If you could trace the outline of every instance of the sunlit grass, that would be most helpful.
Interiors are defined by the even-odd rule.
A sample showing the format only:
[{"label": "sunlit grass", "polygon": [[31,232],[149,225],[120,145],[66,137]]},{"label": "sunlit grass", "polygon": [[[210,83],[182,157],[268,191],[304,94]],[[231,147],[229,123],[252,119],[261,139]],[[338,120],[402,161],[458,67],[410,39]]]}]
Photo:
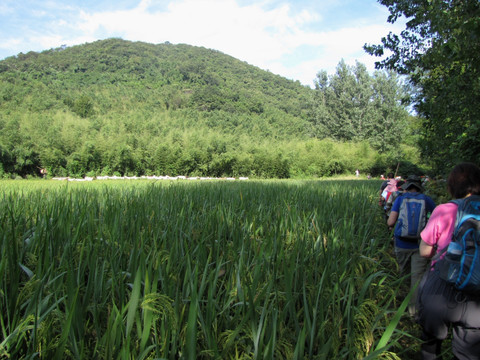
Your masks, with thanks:
[{"label": "sunlit grass", "polygon": [[[331,359],[362,358],[376,350],[386,358],[396,358],[391,351],[400,337],[389,324],[397,307],[392,263],[387,253],[389,244],[379,226],[376,206],[378,183],[369,181],[289,181],[208,182],[126,182],[58,183],[51,181],[1,181],[0,224],[2,256],[0,264],[0,354],[12,358],[105,359],[118,358],[213,359],[288,358]],[[385,328],[392,333],[377,348]]]}]

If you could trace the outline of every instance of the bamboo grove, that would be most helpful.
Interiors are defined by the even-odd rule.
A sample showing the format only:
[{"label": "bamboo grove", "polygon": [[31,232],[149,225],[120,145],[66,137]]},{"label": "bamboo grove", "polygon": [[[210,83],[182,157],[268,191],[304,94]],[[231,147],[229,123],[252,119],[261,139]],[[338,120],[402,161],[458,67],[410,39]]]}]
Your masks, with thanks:
[{"label": "bamboo grove", "polygon": [[341,61],[334,76],[319,72],[313,89],[243,62],[214,50],[186,45],[152,44],[114,39],[108,39],[86,44],[18,55],[0,61],[0,178],[39,176],[39,168],[45,168],[50,176],[140,175],[199,176],[245,176],[259,178],[310,178],[353,173],[357,168],[365,174],[379,175],[401,162],[401,171],[407,164],[422,167],[417,151],[413,117],[409,115],[402,100],[406,95],[401,79],[391,74],[377,72],[370,76],[364,65],[348,66]]}]

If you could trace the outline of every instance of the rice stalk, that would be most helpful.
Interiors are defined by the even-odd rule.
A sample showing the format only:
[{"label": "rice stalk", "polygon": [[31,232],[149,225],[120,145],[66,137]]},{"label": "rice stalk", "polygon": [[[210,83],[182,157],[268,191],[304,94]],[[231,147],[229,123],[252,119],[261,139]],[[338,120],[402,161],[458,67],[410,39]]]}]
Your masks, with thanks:
[{"label": "rice stalk", "polygon": [[[389,328],[390,315],[396,308],[392,263],[388,256],[388,240],[382,239],[374,218],[376,185],[368,182],[292,181],[254,181],[246,183],[209,182],[201,183],[141,181],[135,184],[112,182],[58,185],[47,182],[24,182],[25,186],[5,187],[0,204],[0,248],[10,256],[0,258],[0,319],[2,342],[23,323],[33,325],[22,337],[9,336],[9,348],[50,358],[60,354],[52,345],[62,348],[64,358],[232,358],[357,358],[374,353],[385,328],[391,334],[383,338],[384,345],[378,355],[392,354],[403,334],[397,330],[395,321]],[[360,330],[366,326],[370,329],[370,338]],[[33,315],[34,322],[24,322]]]}]

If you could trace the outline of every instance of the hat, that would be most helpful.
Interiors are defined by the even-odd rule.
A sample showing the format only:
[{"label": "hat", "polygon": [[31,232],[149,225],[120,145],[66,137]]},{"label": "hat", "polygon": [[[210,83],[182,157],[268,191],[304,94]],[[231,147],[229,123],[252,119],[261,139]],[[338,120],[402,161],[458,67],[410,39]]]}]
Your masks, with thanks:
[{"label": "hat", "polygon": [[409,187],[414,186],[421,192],[425,191],[424,190],[423,186],[422,186],[420,177],[419,177],[415,175],[412,175],[408,176],[405,182],[401,187],[402,189],[407,190]]}]

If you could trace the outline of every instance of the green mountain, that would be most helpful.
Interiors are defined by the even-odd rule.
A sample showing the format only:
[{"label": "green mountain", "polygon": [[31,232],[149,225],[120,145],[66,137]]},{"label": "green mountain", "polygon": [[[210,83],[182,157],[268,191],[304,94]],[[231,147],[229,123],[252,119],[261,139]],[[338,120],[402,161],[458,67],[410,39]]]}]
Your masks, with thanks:
[{"label": "green mountain", "polygon": [[[124,108],[132,106],[159,111],[185,109],[204,111],[221,110],[231,114],[261,114],[275,109],[296,118],[305,118],[305,104],[310,91],[298,82],[294,82],[247,64],[217,51],[186,45],[161,44],[157,45],[113,39],[78,46],[54,49],[40,53],[31,52],[6,59],[0,63],[1,78],[4,83],[2,109],[21,106],[29,110],[40,111],[67,107],[81,116],[104,115],[113,111],[123,112]],[[82,108],[78,102],[81,97],[89,97],[89,108]],[[42,95],[42,101],[36,97],[39,91]]]},{"label": "green mountain", "polygon": [[[49,175],[66,176],[132,174],[279,177],[327,175],[344,172],[353,172],[355,168],[370,169],[377,154],[367,144],[350,144],[346,149],[332,140],[319,141],[311,138],[313,124],[309,120],[315,90],[253,66],[217,51],[188,45],[152,44],[114,39],[108,39],[87,44],[19,55],[0,61],[0,175],[38,175],[38,168],[47,168]],[[362,160],[354,160],[360,152]]]}]

